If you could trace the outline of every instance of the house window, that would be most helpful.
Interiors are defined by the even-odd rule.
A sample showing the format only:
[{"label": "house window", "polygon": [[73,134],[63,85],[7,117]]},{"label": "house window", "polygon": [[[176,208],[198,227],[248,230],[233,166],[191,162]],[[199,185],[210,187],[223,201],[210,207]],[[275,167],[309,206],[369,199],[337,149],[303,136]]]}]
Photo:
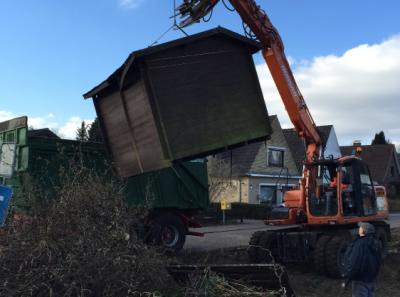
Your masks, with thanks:
[{"label": "house window", "polygon": [[268,166],[279,167],[284,167],[284,149],[274,148],[268,148]]},{"label": "house window", "polygon": [[277,192],[277,188],[276,186],[264,185],[260,185],[259,199],[260,203],[267,203],[271,205],[275,205],[276,204]]}]

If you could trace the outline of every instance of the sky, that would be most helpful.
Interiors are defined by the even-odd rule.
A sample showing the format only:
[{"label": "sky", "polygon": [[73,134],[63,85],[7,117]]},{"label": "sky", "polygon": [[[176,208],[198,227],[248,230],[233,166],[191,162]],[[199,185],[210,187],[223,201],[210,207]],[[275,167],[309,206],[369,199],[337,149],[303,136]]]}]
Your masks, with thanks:
[{"label": "sky", "polygon": [[[82,95],[102,81],[124,62],[130,52],[147,47],[155,42],[172,24],[173,0],[68,0],[0,0],[0,122],[17,116],[28,115],[29,125],[35,128],[49,127],[63,137],[74,138],[82,119],[89,123],[95,118],[95,112],[91,100],[84,100]],[[331,1],[309,0],[257,0],[280,32],[296,79],[315,121],[319,125],[334,124],[340,145],[349,145],[357,139],[368,145],[376,132],[382,131],[394,143],[400,147],[400,20],[398,16],[400,0],[341,0]],[[283,127],[290,127],[290,123],[262,56],[257,53],[254,57],[269,114],[277,114]],[[236,13],[228,11],[220,2],[208,23],[195,24],[185,30],[189,35],[219,26],[223,26],[239,33],[243,33],[241,20]],[[181,31],[169,31],[158,43],[182,37]]]}]

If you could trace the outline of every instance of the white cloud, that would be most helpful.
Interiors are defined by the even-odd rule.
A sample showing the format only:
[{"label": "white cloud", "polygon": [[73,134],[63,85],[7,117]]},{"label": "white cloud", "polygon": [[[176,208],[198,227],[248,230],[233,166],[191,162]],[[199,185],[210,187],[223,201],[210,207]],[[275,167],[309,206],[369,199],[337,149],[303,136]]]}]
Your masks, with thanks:
[{"label": "white cloud", "polygon": [[[55,118],[55,116],[51,113],[48,114],[43,116],[33,117],[28,117],[28,126],[34,128],[34,129],[49,128],[55,131],[59,125]],[[4,111],[0,110],[0,122],[9,120],[17,117],[22,115],[17,115],[12,112],[8,111]]]},{"label": "white cloud", "polygon": [[121,8],[122,7],[128,9],[135,9],[139,7],[144,1],[145,0],[119,0],[119,4]]},{"label": "white cloud", "polygon": [[[333,55],[317,57],[310,61],[302,61],[297,64],[295,59],[291,58],[296,67],[294,73],[300,89],[307,103],[315,122],[319,125],[334,124],[340,145],[350,145],[354,139],[361,139],[363,143],[369,144],[376,133],[383,130],[386,136],[395,144],[400,144],[400,35],[389,38],[381,43],[372,45],[364,44],[351,49],[340,56]],[[291,124],[266,65],[260,64],[257,69],[269,113],[278,115],[282,125],[289,128]]]},{"label": "white cloud", "polygon": [[6,121],[16,117],[12,112],[4,111],[0,110],[0,122]]},{"label": "white cloud", "polygon": [[83,119],[79,117],[71,117],[63,126],[58,129],[58,135],[63,138],[71,139],[75,139],[76,137],[77,129],[82,126],[81,125],[82,121],[84,121],[86,125],[90,125],[93,121],[94,120],[87,119]]},{"label": "white cloud", "polygon": [[[86,125],[90,125],[93,121],[93,119],[83,119],[77,116],[71,117],[68,121],[63,124],[60,124],[55,115],[51,113],[43,116],[35,117],[28,117],[28,127],[35,129],[48,128],[50,129],[62,138],[71,139],[75,139],[77,130],[81,125],[84,120]],[[19,116],[12,112],[0,110],[0,122],[10,120]]]},{"label": "white cloud", "polygon": [[48,128],[55,131],[58,128],[59,124],[57,123],[54,115],[51,113],[41,117],[28,117],[28,126],[33,128],[35,129]]}]

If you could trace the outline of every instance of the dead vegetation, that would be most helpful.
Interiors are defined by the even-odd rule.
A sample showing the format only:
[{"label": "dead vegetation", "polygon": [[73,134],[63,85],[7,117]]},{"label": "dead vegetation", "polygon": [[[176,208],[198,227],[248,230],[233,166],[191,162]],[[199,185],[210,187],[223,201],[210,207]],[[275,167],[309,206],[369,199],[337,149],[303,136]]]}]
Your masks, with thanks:
[{"label": "dead vegetation", "polygon": [[228,198],[221,196],[226,196],[229,192],[231,195],[238,192],[238,188],[235,184],[232,179],[231,172],[231,164],[225,160],[212,157],[213,158],[209,158],[207,166],[208,170],[208,174],[209,192],[210,202],[219,202],[223,198]]},{"label": "dead vegetation", "polygon": [[270,292],[263,291],[258,288],[247,285],[241,282],[233,281],[231,280],[227,281],[224,277],[205,271],[201,276],[191,280],[191,286],[185,288],[184,296],[191,297],[279,297],[283,295],[279,292],[275,291],[268,291]]},{"label": "dead vegetation", "polygon": [[[351,289],[347,288],[345,291],[342,287],[342,280],[329,278],[318,274],[308,265],[300,264],[291,264],[286,266],[291,284],[297,296],[302,297],[351,297]],[[389,245],[390,254],[384,259],[377,282],[377,296],[382,297],[389,297],[398,296],[400,291],[400,228],[392,229],[392,239]],[[194,263],[203,261],[207,263],[248,263],[247,248],[235,248],[204,253],[190,254],[184,255],[183,259],[185,263]]]},{"label": "dead vegetation", "polygon": [[153,247],[146,246],[136,238],[133,226],[145,215],[145,210],[130,209],[124,204],[122,182],[106,180],[89,170],[78,167],[61,171],[62,185],[58,187],[54,198],[44,203],[36,195],[32,195],[34,189],[30,189],[30,206],[29,217],[22,216],[24,223],[10,220],[5,235],[0,236],[0,296],[14,297],[43,296],[63,296],[74,297],[109,296],[200,297],[246,296],[250,297],[267,296],[276,296],[239,283],[229,282],[220,276],[210,273],[188,284],[185,288],[179,287],[164,267],[169,263],[178,261],[172,256],[165,254]]},{"label": "dead vegetation", "polygon": [[127,208],[122,199],[120,183],[107,182],[89,171],[81,169],[62,173],[63,183],[57,192],[58,197],[46,205],[35,205],[31,211],[32,218],[22,230],[14,231],[18,226],[13,225],[9,226],[8,234],[1,239],[3,245],[0,256],[0,296],[136,296],[140,293],[157,294],[167,294],[173,288],[171,279],[163,267],[168,260],[154,249],[146,246],[136,239],[131,229],[132,223],[140,217],[140,213]]}]

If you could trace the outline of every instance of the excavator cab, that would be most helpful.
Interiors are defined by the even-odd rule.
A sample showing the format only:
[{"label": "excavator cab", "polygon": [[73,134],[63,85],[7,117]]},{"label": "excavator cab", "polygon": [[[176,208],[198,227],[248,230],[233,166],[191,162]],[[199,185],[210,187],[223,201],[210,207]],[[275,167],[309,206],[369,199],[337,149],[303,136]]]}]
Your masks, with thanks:
[{"label": "excavator cab", "polygon": [[315,162],[309,166],[310,175],[316,174],[315,178],[311,177],[309,180],[308,195],[308,209],[307,213],[308,223],[315,224],[334,224],[343,223],[362,217],[367,217],[374,216],[378,213],[377,201],[373,184],[368,167],[365,162],[356,157],[346,157],[335,160],[326,160]]},{"label": "excavator cab", "polygon": [[[274,224],[285,225],[302,223],[312,225],[323,225],[348,224],[355,223],[361,220],[364,221],[372,220],[376,218],[384,219],[388,217],[387,202],[384,187],[374,186],[367,164],[361,159],[355,156],[351,156],[338,159],[322,159],[306,165],[308,176],[303,190],[296,190],[285,192],[284,203],[285,207],[276,208],[272,210],[270,216],[266,221],[267,224]],[[305,207],[302,207],[302,196],[305,195]]]}]

